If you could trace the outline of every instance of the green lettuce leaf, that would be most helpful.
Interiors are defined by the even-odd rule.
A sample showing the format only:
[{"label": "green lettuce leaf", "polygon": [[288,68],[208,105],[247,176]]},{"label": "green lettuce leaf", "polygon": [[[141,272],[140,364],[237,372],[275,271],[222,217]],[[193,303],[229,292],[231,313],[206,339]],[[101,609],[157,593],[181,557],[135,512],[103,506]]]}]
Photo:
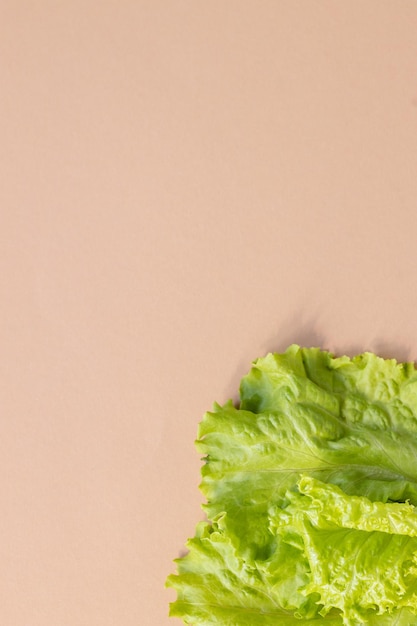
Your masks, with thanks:
[{"label": "green lettuce leaf", "polygon": [[290,503],[285,509],[275,508],[271,513],[271,530],[299,549],[299,560],[305,560],[305,565],[309,572],[309,582],[302,591],[307,595],[317,593],[322,607],[319,614],[324,615],[336,607],[340,609],[345,625],[364,623],[373,616],[393,613],[399,608],[406,608],[415,614],[417,609],[417,509],[409,504],[372,502],[364,497],[346,495],[340,488],[304,476],[299,480],[298,491],[288,494]]},{"label": "green lettuce leaf", "polygon": [[352,358],[334,358],[329,352],[292,346],[283,354],[270,354],[256,361],[241,383],[239,408],[230,402],[207,413],[200,425],[196,445],[204,457],[201,488],[208,502],[204,507],[209,522],[199,527],[195,538],[188,542],[189,553],[177,562],[178,574],[170,577],[167,583],[176,588],[178,597],[171,607],[171,614],[182,618],[187,624],[227,624],[231,625],[308,623],[417,625],[416,583],[417,429],[417,372],[412,364],[402,364],[368,353]]},{"label": "green lettuce leaf", "polygon": [[[178,591],[178,600],[171,605],[170,615],[183,618],[187,624],[195,624],[231,626],[270,626],[278,624],[291,625],[300,623],[300,617],[304,616],[303,622],[310,624],[324,623],[333,626],[342,626],[342,621],[337,611],[329,612],[324,620],[318,613],[315,601],[317,597],[313,593],[313,602],[296,591],[307,583],[305,563],[299,561],[298,550],[283,542],[276,556],[280,563],[281,575],[273,568],[241,557],[233,544],[233,540],[227,531],[226,519],[221,517],[211,524],[202,523],[198,526],[196,536],[187,542],[188,555],[178,560],[178,575],[171,575],[168,579],[168,585]],[[284,561],[286,566],[282,568]]]}]

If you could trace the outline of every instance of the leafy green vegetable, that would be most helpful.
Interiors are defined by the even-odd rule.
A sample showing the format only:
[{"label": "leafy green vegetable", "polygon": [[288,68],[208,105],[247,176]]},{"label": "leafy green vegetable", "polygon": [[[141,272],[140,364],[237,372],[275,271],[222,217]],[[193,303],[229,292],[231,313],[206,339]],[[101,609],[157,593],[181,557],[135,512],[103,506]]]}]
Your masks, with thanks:
[{"label": "leafy green vegetable", "polygon": [[170,614],[182,618],[186,624],[220,626],[323,624],[334,626],[380,625],[417,626],[417,372],[412,364],[402,364],[368,353],[352,358],[334,358],[329,352],[292,346],[283,354],[271,354],[255,361],[249,374],[241,381],[239,409],[229,402],[206,414],[199,428],[197,448],[205,456],[201,488],[208,501],[204,507],[209,521],[198,525],[196,536],[187,543],[189,553],[177,561],[178,573],[169,577],[167,584],[177,589],[177,600],[171,604]]}]

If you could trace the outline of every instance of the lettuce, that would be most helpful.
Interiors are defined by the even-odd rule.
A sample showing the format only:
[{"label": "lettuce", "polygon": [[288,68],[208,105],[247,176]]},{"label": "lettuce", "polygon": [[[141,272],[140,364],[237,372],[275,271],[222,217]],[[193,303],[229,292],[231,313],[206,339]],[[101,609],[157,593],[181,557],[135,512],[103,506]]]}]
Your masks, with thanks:
[{"label": "lettuce", "polygon": [[354,626],[362,624],[417,626],[417,372],[412,364],[402,364],[367,353],[352,358],[334,358],[329,352],[292,346],[283,354],[270,354],[256,361],[241,383],[238,409],[231,401],[208,412],[200,424],[196,446],[204,458],[201,488],[208,502],[204,506],[208,521],[198,525],[195,537],[187,542],[188,553],[177,561],[177,573],[168,577],[167,584],[177,590],[177,600],[171,604],[170,615],[182,618],[185,624],[223,626],[315,624]]}]

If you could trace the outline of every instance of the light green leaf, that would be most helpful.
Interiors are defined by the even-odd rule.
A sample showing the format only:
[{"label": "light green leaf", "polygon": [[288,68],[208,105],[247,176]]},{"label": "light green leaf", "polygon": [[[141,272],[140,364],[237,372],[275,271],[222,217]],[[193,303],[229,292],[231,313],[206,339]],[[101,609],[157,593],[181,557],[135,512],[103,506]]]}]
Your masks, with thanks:
[{"label": "light green leaf", "polygon": [[324,605],[320,612],[322,616],[336,607],[340,609],[344,622],[347,626],[364,623],[372,617],[385,614],[391,614],[401,608],[409,609],[415,616],[417,608],[417,509],[409,504],[397,504],[373,503],[366,498],[344,494],[339,488],[305,476],[299,480],[299,492],[288,493],[290,504],[284,509],[276,508],[271,511],[271,531],[299,548],[299,560],[305,560],[306,568],[309,572],[309,582],[302,591],[306,594],[318,594],[320,603]]},{"label": "light green leaf", "polygon": [[342,626],[342,620],[336,611],[327,615],[325,619],[318,615],[318,606],[297,592],[297,588],[306,582],[303,564],[299,565],[297,551],[289,545],[282,544],[281,556],[281,577],[273,566],[268,578],[267,569],[251,560],[246,560],[239,556],[224,525],[224,519],[220,518],[211,525],[205,523],[199,524],[196,537],[190,540],[187,545],[189,551],[186,556],[178,560],[178,575],[171,575],[168,580],[168,585],[177,589],[179,599],[171,605],[171,615],[182,617],[187,624],[199,624],[207,626],[245,626],[300,625],[300,619],[293,614],[304,615],[303,624],[327,624],[331,626]]},{"label": "light green leaf", "polygon": [[188,543],[189,555],[177,561],[178,574],[169,577],[169,584],[177,589],[178,597],[170,611],[188,623],[198,625],[220,624],[234,626],[304,623],[345,625],[417,626],[416,579],[417,527],[415,511],[417,504],[417,374],[413,364],[402,364],[367,353],[353,358],[337,357],[316,348],[303,349],[293,345],[283,354],[270,354],[254,362],[251,372],[242,379],[240,407],[235,407],[231,401],[208,412],[200,424],[196,446],[204,457],[201,488],[208,501],[204,507],[209,520]]}]

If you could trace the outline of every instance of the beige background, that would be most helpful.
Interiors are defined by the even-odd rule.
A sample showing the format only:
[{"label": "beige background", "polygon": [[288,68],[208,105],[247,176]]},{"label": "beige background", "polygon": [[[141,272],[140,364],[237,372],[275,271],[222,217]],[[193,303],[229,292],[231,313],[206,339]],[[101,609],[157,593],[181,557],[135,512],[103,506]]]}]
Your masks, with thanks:
[{"label": "beige background", "polygon": [[417,172],[417,2],[374,0],[168,0],[16,0],[0,6],[1,323],[0,332],[0,622],[2,626],[163,626],[180,622],[165,617],[172,593],[162,588],[172,562],[201,516],[198,489],[200,462],[193,446],[199,418],[213,404],[235,396],[238,382],[254,358],[295,341],[351,354],[368,348],[402,359],[417,359]]}]

